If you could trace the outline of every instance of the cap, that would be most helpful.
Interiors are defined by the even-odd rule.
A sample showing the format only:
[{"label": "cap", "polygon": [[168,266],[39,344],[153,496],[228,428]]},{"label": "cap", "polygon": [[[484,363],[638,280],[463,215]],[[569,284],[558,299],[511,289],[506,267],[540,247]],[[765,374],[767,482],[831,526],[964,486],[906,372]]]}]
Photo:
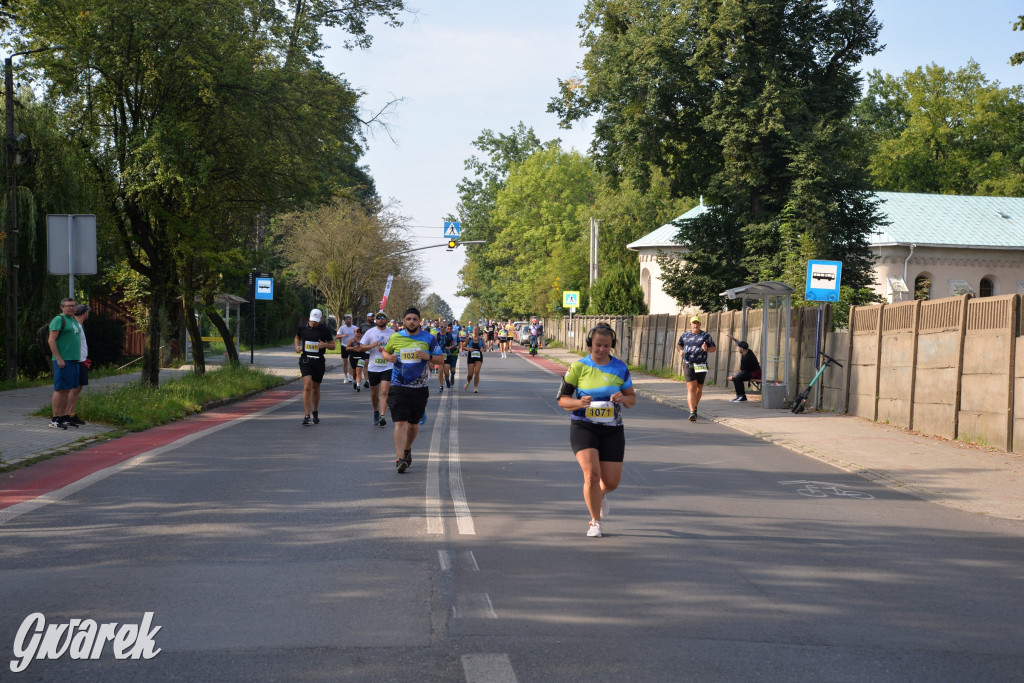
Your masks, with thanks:
[{"label": "cap", "polygon": [[310,311],[309,318],[310,322],[321,322],[323,315],[320,309],[315,308]]},{"label": "cap", "polygon": [[368,312],[366,315],[367,318],[373,318],[374,314],[372,312]]},{"label": "cap", "polygon": [[737,346],[742,349],[749,349],[749,345],[744,341],[739,341],[738,343],[737,341]]},{"label": "cap", "polygon": [[693,316],[690,321],[691,323],[695,322],[700,324],[701,320],[699,316]]},{"label": "cap", "polygon": [[78,304],[75,309],[75,315],[81,315],[92,310],[88,305],[84,304]]},{"label": "cap", "polygon": [[383,319],[387,320],[388,317],[384,311],[381,311],[376,314],[375,319]]},{"label": "cap", "polygon": [[352,314],[346,314],[342,317],[345,319],[349,319],[352,318]]}]

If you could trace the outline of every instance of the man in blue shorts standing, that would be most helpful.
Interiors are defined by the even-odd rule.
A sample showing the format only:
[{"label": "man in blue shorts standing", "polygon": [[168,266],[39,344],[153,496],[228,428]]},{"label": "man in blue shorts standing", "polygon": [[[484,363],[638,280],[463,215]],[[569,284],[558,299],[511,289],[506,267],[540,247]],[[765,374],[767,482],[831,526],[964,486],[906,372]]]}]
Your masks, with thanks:
[{"label": "man in blue shorts standing", "polygon": [[52,357],[52,366],[54,373],[54,389],[51,399],[52,417],[48,427],[66,430],[70,421],[70,391],[78,387],[82,328],[74,316],[76,306],[74,298],[64,298],[61,303],[61,313],[53,318],[49,325],[48,344]]}]

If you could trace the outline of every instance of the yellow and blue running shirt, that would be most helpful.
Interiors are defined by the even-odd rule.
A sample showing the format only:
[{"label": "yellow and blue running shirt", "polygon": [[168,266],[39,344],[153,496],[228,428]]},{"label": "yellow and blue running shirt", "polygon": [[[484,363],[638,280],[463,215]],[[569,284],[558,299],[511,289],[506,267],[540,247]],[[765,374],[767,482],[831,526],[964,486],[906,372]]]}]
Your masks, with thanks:
[{"label": "yellow and blue running shirt", "polygon": [[384,350],[399,355],[399,360],[395,362],[392,374],[391,385],[396,386],[417,388],[427,388],[430,374],[428,361],[414,357],[414,352],[421,350],[426,351],[433,355],[441,355],[442,352],[435,338],[421,328],[417,334],[411,336],[405,328],[390,337],[385,345]]},{"label": "yellow and blue running shirt", "polygon": [[[573,363],[564,377],[565,384],[575,386],[574,399],[590,395],[593,402],[608,402],[613,394],[633,386],[629,371],[625,363],[618,358],[612,357],[606,365],[597,365],[589,355]],[[571,419],[600,424],[619,426],[623,424],[621,414],[621,405],[615,404],[613,420],[610,422],[605,419],[592,419],[587,416],[587,408],[571,412]]]}]

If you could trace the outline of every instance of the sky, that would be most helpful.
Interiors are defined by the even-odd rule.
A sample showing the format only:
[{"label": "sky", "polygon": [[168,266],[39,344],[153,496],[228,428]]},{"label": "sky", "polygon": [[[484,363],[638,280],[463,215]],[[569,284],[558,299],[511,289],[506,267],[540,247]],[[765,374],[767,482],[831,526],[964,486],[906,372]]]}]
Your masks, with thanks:
[{"label": "sky", "polygon": [[[396,204],[397,213],[407,217],[412,248],[444,243],[443,222],[458,206],[457,184],[467,173],[463,163],[476,152],[471,143],[486,129],[505,134],[520,122],[532,128],[542,141],[560,137],[564,149],[588,150],[593,126],[586,122],[570,130],[559,129],[555,115],[546,112],[547,103],[556,93],[558,79],[580,74],[578,67],[585,51],[579,46],[578,18],[585,0],[519,0],[515,2],[491,2],[479,0],[405,0],[415,14],[406,14],[402,28],[390,29],[375,21],[369,29],[375,38],[370,49],[349,51],[342,48],[343,34],[327,33],[324,63],[329,70],[346,78],[353,87],[365,93],[361,101],[365,119],[395,98],[402,98],[388,118],[389,132],[378,130],[369,136],[363,163],[368,167],[381,197]],[[875,13],[883,25],[879,41],[886,49],[862,63],[863,69],[898,74],[933,62],[953,70],[974,59],[988,78],[1007,86],[1024,84],[1024,66],[1010,67],[1009,55],[1024,50],[1024,32],[1012,32],[1012,24],[1024,9],[1016,0],[977,0],[971,3],[936,0],[926,3],[903,0],[875,0]],[[469,301],[455,295],[466,251],[441,248],[418,251],[430,286],[423,296],[436,291],[459,316]]]}]

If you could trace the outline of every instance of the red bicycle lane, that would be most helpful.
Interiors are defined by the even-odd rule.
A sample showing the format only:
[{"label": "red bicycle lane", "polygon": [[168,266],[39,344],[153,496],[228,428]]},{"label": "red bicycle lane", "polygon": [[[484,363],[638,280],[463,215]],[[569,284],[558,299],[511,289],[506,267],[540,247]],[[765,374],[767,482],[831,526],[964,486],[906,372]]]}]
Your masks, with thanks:
[{"label": "red bicycle lane", "polygon": [[298,389],[273,389],[243,402],[232,404],[141,432],[132,433],[61,456],[40,462],[28,467],[3,474],[0,480],[0,510],[31,501],[74,484],[90,476],[124,463],[138,456],[184,439],[273,407],[298,395]]}]

